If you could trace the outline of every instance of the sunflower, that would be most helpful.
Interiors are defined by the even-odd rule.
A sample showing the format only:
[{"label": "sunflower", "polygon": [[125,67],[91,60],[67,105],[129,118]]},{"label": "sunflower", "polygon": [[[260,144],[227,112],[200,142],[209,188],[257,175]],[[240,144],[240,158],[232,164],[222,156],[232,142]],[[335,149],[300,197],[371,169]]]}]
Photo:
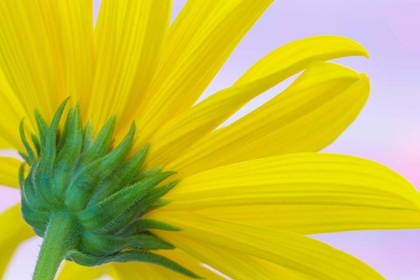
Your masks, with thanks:
[{"label": "sunflower", "polygon": [[[201,102],[197,101],[239,42],[273,1],[269,0],[189,0],[174,22],[170,25],[171,0],[103,0],[95,29],[91,1],[81,0],[0,0],[0,148],[19,151],[21,160],[5,156],[0,157],[0,184],[21,189],[21,203],[0,214],[0,273],[4,272],[9,260],[20,243],[36,234],[44,238],[33,279],[53,279],[62,260],[67,259],[58,279],[94,279],[106,273],[116,279],[187,279],[191,278],[222,279],[221,273],[235,279],[383,279],[380,275],[364,263],[329,246],[305,236],[309,234],[350,230],[416,228],[420,225],[420,197],[410,183],[388,168],[364,159],[341,155],[316,153],[336,139],[357,116],[369,96],[368,76],[326,60],[349,56],[367,56],[367,52],[360,44],[344,37],[316,36],[291,42],[273,51],[256,63],[230,87],[215,93]],[[232,124],[221,126],[229,117],[254,98],[288,78],[301,72],[300,76],[283,92]]]}]

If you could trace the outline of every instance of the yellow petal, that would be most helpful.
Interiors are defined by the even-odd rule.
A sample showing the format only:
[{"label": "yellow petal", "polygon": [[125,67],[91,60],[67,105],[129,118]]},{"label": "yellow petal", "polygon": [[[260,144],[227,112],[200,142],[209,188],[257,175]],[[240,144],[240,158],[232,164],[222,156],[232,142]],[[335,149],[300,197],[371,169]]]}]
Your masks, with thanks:
[{"label": "yellow petal", "polygon": [[[168,47],[164,49],[163,57],[158,70],[156,77],[154,78],[142,107],[138,113],[139,119],[139,135],[143,141],[147,140],[160,126],[174,115],[191,107],[208,85],[223,65],[239,42],[271,3],[274,0],[235,0],[229,1],[215,0],[192,0],[190,4],[186,6],[185,11],[181,13],[174,26],[170,31],[170,40]],[[209,5],[214,5],[207,16],[201,17]],[[185,26],[192,29],[191,33],[188,30],[184,41]]]},{"label": "yellow petal", "polygon": [[[21,120],[25,117],[26,113],[24,108],[12,89],[3,72],[0,66],[0,112],[1,110],[0,119],[0,124],[1,138],[0,148],[15,148],[19,150],[23,150],[23,146],[20,137],[18,128]],[[25,123],[26,130],[33,131],[33,127],[30,121]],[[1,52],[1,46],[0,49]]]},{"label": "yellow petal", "polygon": [[370,229],[420,227],[420,195],[411,184],[398,174],[379,164],[366,160],[348,156],[329,154],[303,153],[259,159],[217,168],[200,173],[184,179],[164,198],[172,202],[158,211],[193,210],[212,217],[234,221],[240,223],[274,227],[304,233],[310,233],[362,229]]},{"label": "yellow petal", "polygon": [[0,156],[0,185],[8,186],[10,187],[19,188],[18,179],[18,173],[19,169],[22,164],[22,162],[14,158],[8,157],[4,157]]},{"label": "yellow petal", "polygon": [[171,170],[177,170],[182,177],[219,166],[252,159],[289,153],[318,151],[334,141],[358,115],[368,96],[369,90],[369,81],[365,75],[339,65],[325,62],[319,62],[308,68],[288,89],[265,104],[229,126],[217,130],[203,138],[179,158],[166,166]]},{"label": "yellow petal", "polygon": [[17,1],[0,1],[0,48],[1,52],[0,59],[0,67],[13,90],[19,99],[24,105],[27,112],[32,112],[34,108],[40,108],[50,118],[52,111],[52,105],[49,97],[55,87],[54,83],[51,78],[54,64],[51,55],[51,51],[48,40],[48,36],[46,32],[40,9],[36,1],[15,0]]},{"label": "yellow petal", "polygon": [[289,43],[277,49],[262,59],[253,66],[231,87],[216,93],[197,105],[166,123],[151,139],[152,144],[149,158],[152,165],[160,165],[175,158],[184,153],[187,148],[214,129],[249,101],[270,88],[307,67],[314,62],[346,56],[355,55],[367,56],[366,50],[358,43],[345,37],[331,36],[314,36]]},{"label": "yellow petal", "polygon": [[71,101],[75,104],[80,101],[85,105],[90,92],[95,67],[95,63],[92,2],[83,0],[64,1],[48,0],[37,0],[45,25],[44,29],[49,39],[50,53],[54,62],[54,75],[57,86],[57,91],[48,98],[54,102],[54,109],[61,104],[66,97],[73,96]]},{"label": "yellow petal", "polygon": [[203,215],[244,224],[281,229],[303,234],[311,234],[347,231],[351,230],[386,229],[418,229],[420,225],[420,217],[419,212],[414,210],[394,209],[390,209],[366,207],[354,207],[331,205],[252,205],[232,207],[227,206],[223,207],[206,208],[195,211]]},{"label": "yellow petal", "polygon": [[0,149],[6,149],[12,147],[6,140],[0,137]]},{"label": "yellow petal", "polygon": [[[230,277],[234,279],[286,279],[290,280],[299,279],[303,279],[291,271],[285,268],[266,261],[243,254],[226,248],[200,241],[196,239],[177,234],[176,236],[177,244],[183,248],[202,262]],[[206,279],[212,279],[214,278],[203,277]],[[171,238],[170,234],[167,238]],[[205,275],[199,274],[201,276]]]},{"label": "yellow petal", "polygon": [[[169,279],[167,280],[175,279],[185,280],[192,279],[178,273],[157,265],[145,263],[116,263],[112,265],[113,269],[110,274],[117,280],[122,280],[153,279]],[[178,249],[173,250],[161,250],[157,253],[174,261],[195,273],[205,279],[213,279],[217,280],[222,278],[211,271],[203,267],[198,260]]]},{"label": "yellow petal", "polygon": [[142,280],[155,279],[159,280],[162,279],[166,279],[160,273],[158,266],[151,264],[141,263],[137,264],[125,263],[119,264],[113,264],[112,269],[109,274],[112,278],[116,280],[138,280],[136,279]]},{"label": "yellow petal", "polygon": [[357,42],[348,38],[339,36],[324,35],[322,36],[314,36],[294,41],[282,46],[266,56],[251,67],[235,84],[242,84],[262,78],[269,73],[274,73],[278,71],[280,64],[282,73],[280,77],[282,80],[298,72],[303,69],[312,62],[323,61],[348,56],[360,56],[369,57],[367,50]]},{"label": "yellow petal", "polygon": [[[206,279],[224,279],[219,276],[213,272],[206,268],[202,266],[202,261],[192,256],[177,248],[173,250],[163,250],[159,251],[159,254],[164,256],[182,265],[196,274]],[[177,274],[176,279],[183,279],[184,275]],[[172,273],[174,272],[168,270],[164,270]],[[175,279],[175,277],[172,277],[168,279]],[[185,277],[186,280],[190,278]],[[171,273],[167,275],[172,275]]]},{"label": "yellow petal", "polygon": [[[322,243],[304,236],[284,231],[236,224],[222,221],[187,212],[167,211],[163,214],[150,214],[155,218],[184,229],[179,232],[171,232],[155,231],[159,236],[185,251],[189,252],[194,250],[188,243],[187,239],[197,240],[205,247],[207,243],[271,262],[302,274],[321,279],[384,279],[370,267],[353,257]],[[230,263],[228,259],[224,260],[233,267],[236,263]],[[222,251],[219,258],[225,258]]]},{"label": "yellow petal", "polygon": [[91,32],[93,28],[92,17],[92,5],[90,1],[77,0],[73,1],[65,1],[41,0],[35,1],[17,0],[15,1],[0,1],[0,54],[0,66],[6,78],[17,97],[24,106],[27,113],[31,115],[35,107],[40,110],[44,118],[50,120],[59,102],[70,94],[83,94],[90,82],[88,77],[93,70],[91,54],[93,37]]},{"label": "yellow petal", "polygon": [[276,279],[288,279],[295,280],[293,279],[300,280],[317,280],[317,278],[316,277],[312,277],[304,273],[289,269],[283,267],[268,261],[253,257],[252,259],[255,261],[262,267],[272,275],[276,275]]},{"label": "yellow petal", "polygon": [[16,249],[20,243],[34,235],[32,228],[27,225],[23,220],[20,214],[20,205],[16,205],[3,212],[0,216],[0,250],[1,254],[0,261],[0,278],[2,278],[8,264]]},{"label": "yellow petal", "polygon": [[85,280],[93,280],[98,278],[105,274],[112,269],[110,265],[99,266],[95,267],[87,267],[81,266],[71,261],[65,261],[64,265],[61,271],[58,273],[57,280],[72,280],[76,279]]},{"label": "yellow petal", "polygon": [[106,122],[111,115],[116,114],[119,122],[124,123],[127,117],[132,117],[133,110],[137,109],[144,95],[157,64],[162,42],[169,25],[171,6],[171,1],[167,0],[156,1],[152,0],[104,0],[102,2],[95,33],[97,38],[98,56],[92,95],[90,100],[88,116],[91,116],[94,122],[94,126],[97,130]]}]

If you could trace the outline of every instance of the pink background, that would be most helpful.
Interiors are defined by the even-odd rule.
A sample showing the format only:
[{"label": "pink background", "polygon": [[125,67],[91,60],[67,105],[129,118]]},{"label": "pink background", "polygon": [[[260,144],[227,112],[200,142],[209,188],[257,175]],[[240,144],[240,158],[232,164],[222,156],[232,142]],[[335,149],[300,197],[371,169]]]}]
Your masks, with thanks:
[{"label": "pink background", "polygon": [[[207,91],[206,95],[231,84],[252,64],[270,51],[287,42],[307,36],[321,34],[332,34],[348,36],[362,43],[369,51],[371,56],[369,60],[358,58],[347,58],[339,61],[367,74],[371,77],[372,89],[370,100],[357,120],[335,143],[326,149],[326,151],[360,156],[375,160],[393,168],[406,177],[420,189],[420,4],[420,0],[281,0],[277,0],[270,8],[242,42]],[[420,279],[420,230],[407,230],[403,231],[369,231],[319,235],[313,236],[351,254],[370,264],[388,279],[403,280]],[[27,242],[21,247],[13,260],[5,279],[30,279],[40,240],[36,238]],[[18,200],[18,195],[16,191],[1,188],[0,193],[0,210],[4,209]],[[291,82],[287,82],[264,95],[242,111],[236,117],[257,106]],[[174,13],[175,15],[186,0],[174,0]],[[95,0],[95,11],[101,0]]]}]

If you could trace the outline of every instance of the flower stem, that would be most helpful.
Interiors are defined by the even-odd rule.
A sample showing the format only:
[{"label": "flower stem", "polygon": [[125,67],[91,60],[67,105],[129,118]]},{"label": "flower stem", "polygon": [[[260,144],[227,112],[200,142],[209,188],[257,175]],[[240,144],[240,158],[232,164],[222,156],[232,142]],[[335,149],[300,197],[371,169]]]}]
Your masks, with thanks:
[{"label": "flower stem", "polygon": [[73,249],[76,242],[77,225],[71,214],[65,211],[60,211],[51,215],[49,223],[46,230],[44,238],[38,258],[33,276],[33,280],[53,280],[62,261],[66,256],[67,251]]}]

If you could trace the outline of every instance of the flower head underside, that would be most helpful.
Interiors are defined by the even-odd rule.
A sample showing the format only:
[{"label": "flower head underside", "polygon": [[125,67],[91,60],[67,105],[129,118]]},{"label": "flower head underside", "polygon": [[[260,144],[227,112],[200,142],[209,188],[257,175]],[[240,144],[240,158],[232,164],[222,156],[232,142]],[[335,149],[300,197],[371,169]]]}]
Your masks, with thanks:
[{"label": "flower head underside", "polygon": [[[268,0],[188,1],[174,22],[170,24],[171,0],[104,0],[94,28],[91,1],[12,1],[0,0],[0,108],[2,112],[0,127],[0,148],[17,150],[22,158],[0,157],[0,184],[21,189],[21,203],[0,214],[0,227],[9,229],[0,235],[0,273],[4,272],[9,260],[20,243],[36,234],[44,239],[34,279],[52,279],[62,259],[67,259],[58,280],[85,274],[92,278],[107,274],[116,279],[186,279],[190,277],[221,279],[216,270],[234,279],[383,279],[377,272],[357,259],[310,238],[305,234],[367,229],[419,228],[420,197],[411,184],[399,175],[382,165],[355,157],[318,152],[331,143],[355,120],[368,98],[370,88],[368,76],[328,60],[349,56],[369,56],[363,46],[350,39],[337,36],[315,36],[291,42],[274,50],[257,62],[231,85],[198,102],[199,98],[247,32],[273,1]],[[236,112],[255,98],[295,74],[300,74],[287,89],[235,122],[221,126]]]}]

